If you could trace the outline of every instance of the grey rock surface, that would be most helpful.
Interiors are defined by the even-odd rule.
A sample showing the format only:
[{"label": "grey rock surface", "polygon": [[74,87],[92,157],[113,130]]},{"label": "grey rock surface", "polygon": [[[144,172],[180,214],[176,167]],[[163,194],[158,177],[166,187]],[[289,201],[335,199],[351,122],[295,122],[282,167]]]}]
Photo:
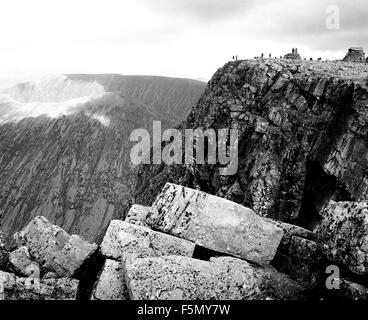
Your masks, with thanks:
[{"label": "grey rock surface", "polygon": [[97,250],[97,245],[89,243],[76,235],[71,236],[58,226],[53,225],[44,217],[36,217],[21,231],[14,235],[15,240],[19,246],[26,246],[34,260],[47,270],[56,272],[60,276],[71,277],[75,275],[84,262]]},{"label": "grey rock surface", "polygon": [[121,265],[121,262],[113,260],[106,259],[105,263],[101,272],[96,282],[91,298],[91,300],[126,300],[129,298]]},{"label": "grey rock surface", "polygon": [[140,257],[158,256],[167,255],[175,255],[192,256],[195,246],[192,242],[159,232],[154,231],[150,229],[118,220],[112,220],[101,244],[101,253],[108,258],[120,259],[129,255]]},{"label": "grey rock surface", "polygon": [[326,277],[325,270],[326,272],[327,261],[324,252],[322,243],[307,239],[294,235],[293,234],[288,242],[281,245],[272,263],[273,266],[279,271],[289,276],[293,279],[305,283],[307,283],[314,287],[317,287],[324,284]]},{"label": "grey rock surface", "polygon": [[309,230],[296,225],[291,224],[268,218],[263,218],[267,221],[275,225],[284,231],[284,235],[281,243],[288,244],[293,235],[294,236],[295,236],[311,240],[315,240],[319,237],[315,233]]},{"label": "grey rock surface", "polygon": [[24,278],[18,277],[13,274],[1,271],[0,272],[0,299],[7,300],[75,300],[77,296],[78,285],[79,281],[74,279],[63,278],[59,279],[54,279],[38,280],[34,278]]},{"label": "grey rock surface", "polygon": [[129,210],[125,219],[126,222],[147,227],[146,218],[149,211],[150,207],[144,206],[138,204],[134,204]]},{"label": "grey rock surface", "polygon": [[[368,179],[365,173],[368,168],[368,117],[367,108],[368,94],[367,87],[368,65],[358,63],[290,60],[286,59],[254,59],[228,62],[213,75],[203,95],[179,129],[208,128],[238,128],[239,138],[238,170],[235,175],[224,177],[219,174],[220,165],[166,166],[142,166],[139,172],[140,178],[135,191],[135,203],[151,205],[167,181],[230,199],[253,210],[259,215],[302,226],[311,230],[319,221],[319,214],[330,200],[339,201],[366,201],[368,193]],[[233,118],[231,109],[235,105],[242,111]],[[237,181],[236,193],[231,189]]]},{"label": "grey rock surface", "polygon": [[322,220],[320,225],[316,228],[316,232],[321,240],[326,244],[326,255],[330,261],[340,263],[356,274],[364,275],[368,274],[368,202],[337,202],[331,201],[322,213]]},{"label": "grey rock surface", "polygon": [[340,288],[336,290],[334,290],[334,293],[339,297],[343,299],[352,300],[364,300],[364,301],[368,300],[368,288],[360,284],[355,283],[346,279],[340,279],[339,284]]},{"label": "grey rock surface", "polygon": [[228,200],[210,195],[199,191],[174,184],[167,183],[162,191],[153,204],[146,219],[147,223],[153,228],[194,242],[199,245],[216,251],[261,263],[267,263],[272,260],[284,234],[283,230],[260,217],[251,210]]},{"label": "grey rock surface", "polygon": [[214,259],[211,262],[176,256],[166,256],[162,257],[127,260],[125,267],[125,274],[131,300],[151,299],[156,300],[193,300],[232,299],[236,300],[269,299],[291,299],[302,298],[308,290],[303,286],[283,275],[255,267],[242,260],[231,258]]},{"label": "grey rock surface", "polygon": [[23,246],[10,253],[9,257],[9,261],[13,268],[24,276],[36,276],[40,277],[40,269],[39,264],[31,260],[31,258],[27,247]]}]

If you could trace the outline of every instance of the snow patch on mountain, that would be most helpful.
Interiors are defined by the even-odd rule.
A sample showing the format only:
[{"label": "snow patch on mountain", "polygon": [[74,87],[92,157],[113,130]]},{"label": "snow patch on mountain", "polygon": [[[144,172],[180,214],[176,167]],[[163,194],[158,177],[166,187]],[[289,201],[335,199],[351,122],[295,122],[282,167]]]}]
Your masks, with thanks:
[{"label": "snow patch on mountain", "polygon": [[[66,76],[62,75],[40,78],[34,81],[18,84],[10,89],[2,90],[2,94],[0,94],[0,124],[11,122],[18,122],[24,118],[44,116],[55,118],[64,115],[68,115],[80,111],[79,106],[100,98],[107,94],[103,86],[95,81],[91,82],[72,80],[68,80]],[[109,119],[102,116],[92,116],[106,126],[109,124]]]}]

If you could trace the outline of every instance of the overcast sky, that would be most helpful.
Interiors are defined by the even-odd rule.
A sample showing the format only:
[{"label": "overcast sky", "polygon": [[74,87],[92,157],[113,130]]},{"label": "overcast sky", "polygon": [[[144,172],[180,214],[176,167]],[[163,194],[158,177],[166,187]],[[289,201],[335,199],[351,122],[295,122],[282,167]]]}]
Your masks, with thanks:
[{"label": "overcast sky", "polygon": [[[363,46],[368,52],[368,0],[168,0],[0,0],[0,86],[39,75],[61,73],[112,73],[162,75],[195,78],[210,78],[214,72],[236,54],[241,58],[251,58],[262,53],[279,56],[291,51],[291,47],[298,47],[301,54],[306,57],[334,59],[342,58],[349,46]],[[331,5],[340,10],[340,27],[336,29],[327,28],[325,21],[329,21]]]}]

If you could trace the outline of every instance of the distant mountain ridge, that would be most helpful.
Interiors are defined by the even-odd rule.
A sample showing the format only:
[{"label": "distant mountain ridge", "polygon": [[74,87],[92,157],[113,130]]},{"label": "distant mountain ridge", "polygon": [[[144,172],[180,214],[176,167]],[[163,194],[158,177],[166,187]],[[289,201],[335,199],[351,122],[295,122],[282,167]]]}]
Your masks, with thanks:
[{"label": "distant mountain ridge", "polygon": [[9,235],[20,229],[34,216],[42,215],[72,233],[77,233],[92,241],[98,237],[111,218],[122,216],[130,206],[131,193],[136,181],[136,173],[132,171],[129,165],[129,156],[132,145],[129,141],[130,134],[136,127],[151,130],[152,120],[161,120],[163,128],[174,126],[185,118],[204,90],[206,84],[195,80],[147,76],[126,76],[115,74],[111,75],[60,75],[23,83],[0,92],[0,187],[0,229]]}]

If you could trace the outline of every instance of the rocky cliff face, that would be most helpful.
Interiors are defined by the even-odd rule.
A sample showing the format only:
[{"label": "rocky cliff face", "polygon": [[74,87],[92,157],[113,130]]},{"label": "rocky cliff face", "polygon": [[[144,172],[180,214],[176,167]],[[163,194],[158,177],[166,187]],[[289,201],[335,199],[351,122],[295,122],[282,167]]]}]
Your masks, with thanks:
[{"label": "rocky cliff face", "polygon": [[320,222],[320,214],[330,200],[341,201],[363,201],[368,196],[368,153],[367,142],[368,100],[366,83],[368,74],[368,68],[364,65],[340,62],[319,62],[266,59],[229,62],[216,72],[209,83],[205,92],[181,128],[239,128],[239,171],[233,176],[219,176],[217,165],[199,165],[189,168],[174,166],[142,166],[135,194],[138,203],[151,204],[157,192],[167,181],[197,188],[209,193],[232,200],[251,208],[259,215],[295,223],[311,229]]},{"label": "rocky cliff face", "polygon": [[0,98],[0,229],[8,236],[19,230],[35,216],[42,215],[72,233],[80,234],[91,241],[95,241],[113,217],[123,217],[130,205],[136,175],[130,168],[129,155],[132,144],[129,140],[130,133],[137,128],[145,128],[150,131],[154,120],[161,120],[163,127],[172,127],[185,118],[193,104],[197,101],[206,86],[202,82],[183,79],[112,75],[67,75],[52,77],[18,85],[2,92]]}]

